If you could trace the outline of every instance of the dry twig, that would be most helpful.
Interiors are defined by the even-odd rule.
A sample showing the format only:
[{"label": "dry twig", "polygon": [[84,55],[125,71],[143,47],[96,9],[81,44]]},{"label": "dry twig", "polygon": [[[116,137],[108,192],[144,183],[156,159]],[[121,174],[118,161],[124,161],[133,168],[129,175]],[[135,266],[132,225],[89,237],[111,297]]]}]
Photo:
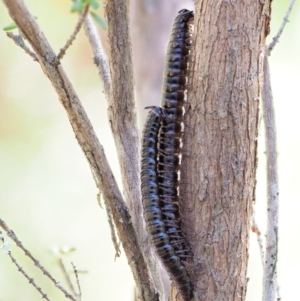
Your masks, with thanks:
[{"label": "dry twig", "polygon": [[84,23],[85,34],[86,34],[89,40],[93,53],[94,57],[93,60],[98,69],[99,75],[101,80],[102,80],[104,88],[104,93],[107,100],[109,103],[110,95],[110,77],[109,68],[105,54],[103,50],[101,41],[97,33],[96,27],[94,25],[90,17],[88,16],[87,16]]},{"label": "dry twig", "polygon": [[271,301],[275,300],[276,288],[276,268],[278,249],[278,197],[279,193],[278,182],[277,159],[276,132],[273,100],[270,82],[270,75],[267,57],[265,55],[264,66],[264,78],[263,101],[263,109],[266,137],[267,168],[267,194],[268,200],[267,209],[267,224],[266,247],[266,251],[264,267],[263,286],[263,301]]},{"label": "dry twig", "polygon": [[62,257],[59,257],[58,260],[58,264],[70,289],[73,295],[76,296],[77,294],[74,287],[69,274],[68,271],[67,271],[63,261]]},{"label": "dry twig", "polygon": [[265,261],[263,265],[264,270],[263,275],[263,301],[274,301],[276,297],[279,298],[279,293],[277,279],[278,244],[278,218],[279,192],[277,154],[277,138],[274,106],[270,78],[270,73],[268,60],[268,56],[274,48],[280,37],[291,13],[295,0],[291,0],[290,4],[277,35],[273,39],[272,43],[266,47],[264,62],[264,77],[263,100],[263,112],[265,128],[266,142],[267,166],[267,196],[268,200],[267,207],[267,225],[266,246]]},{"label": "dry twig", "polygon": [[24,276],[29,282],[42,296],[42,298],[48,301],[50,301],[50,300],[47,295],[47,294],[44,293],[40,287],[38,287],[33,278],[30,278],[29,276],[21,266],[17,263],[16,259],[12,256],[11,252],[8,252],[8,254],[12,261],[16,266],[17,267],[19,272],[24,275]]},{"label": "dry twig", "polygon": [[7,35],[10,38],[20,47],[30,56],[32,57],[34,61],[38,61],[36,56],[34,52],[30,50],[30,48],[26,46],[23,39],[21,35],[15,35],[11,32],[8,32]]},{"label": "dry twig", "polygon": [[296,0],[291,0],[291,1],[285,16],[279,30],[275,37],[273,38],[272,42],[268,45],[267,50],[267,55],[270,55],[271,52],[274,48],[277,43],[278,43],[279,39],[281,36],[286,24],[287,24],[289,16],[290,16],[292,9]]},{"label": "dry twig", "polygon": [[79,281],[78,272],[76,268],[76,267],[73,262],[71,262],[74,272],[76,279],[76,281],[78,289],[78,294],[76,294],[78,298],[78,301],[81,301],[82,294],[81,289],[80,283]]},{"label": "dry twig", "polygon": [[[15,242],[18,247],[24,251],[25,255],[31,259],[34,263],[36,267],[42,271],[44,275],[50,279],[58,289],[62,291],[64,293],[65,297],[71,300],[76,301],[76,299],[62,286],[60,282],[55,279],[48,271],[45,267],[43,267],[37,259],[32,255],[30,251],[25,248],[22,243],[17,237],[15,234],[7,225],[1,218],[0,220],[0,227],[4,230],[6,231],[8,237],[9,237]],[[23,275],[27,278],[28,274],[27,276],[25,276],[24,271]]]},{"label": "dry twig", "polygon": [[80,18],[79,19],[71,36],[70,37],[67,41],[64,47],[62,48],[57,56],[55,63],[55,64],[59,64],[59,63],[65,54],[67,50],[72,44],[81,28],[82,25],[88,13],[89,7],[87,4],[82,14],[80,14]]}]

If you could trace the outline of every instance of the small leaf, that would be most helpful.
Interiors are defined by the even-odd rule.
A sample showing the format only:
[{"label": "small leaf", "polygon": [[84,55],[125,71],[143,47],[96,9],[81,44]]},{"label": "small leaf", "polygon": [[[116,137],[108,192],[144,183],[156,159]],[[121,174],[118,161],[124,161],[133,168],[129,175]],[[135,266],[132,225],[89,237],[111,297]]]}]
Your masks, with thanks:
[{"label": "small leaf", "polygon": [[74,2],[71,8],[71,11],[72,13],[81,11],[85,5],[85,3],[79,2]]},{"label": "small leaf", "polygon": [[60,251],[61,255],[67,255],[76,251],[76,248],[67,246],[62,246],[64,247],[61,247],[59,251]]},{"label": "small leaf", "polygon": [[101,28],[105,30],[107,29],[107,25],[105,21],[99,16],[95,13],[94,12],[90,12],[90,13],[92,17],[95,21]]},{"label": "small leaf", "polygon": [[95,8],[95,10],[99,8],[101,6],[95,1],[90,1],[90,5],[94,10]]},{"label": "small leaf", "polygon": [[17,25],[15,23],[11,23],[10,25],[4,27],[3,30],[6,31],[10,31],[17,28]]}]

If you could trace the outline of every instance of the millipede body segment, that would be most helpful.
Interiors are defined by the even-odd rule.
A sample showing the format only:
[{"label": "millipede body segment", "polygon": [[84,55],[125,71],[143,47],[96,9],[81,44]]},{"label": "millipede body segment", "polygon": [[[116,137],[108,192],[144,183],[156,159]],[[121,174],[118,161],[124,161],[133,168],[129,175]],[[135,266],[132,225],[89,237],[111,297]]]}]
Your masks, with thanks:
[{"label": "millipede body segment", "polygon": [[178,204],[179,198],[179,180],[181,149],[181,137],[182,139],[184,105],[187,86],[188,56],[190,52],[191,40],[190,26],[194,16],[192,11],[182,9],[174,21],[166,58],[161,102],[162,108],[156,107],[151,107],[144,127],[142,145],[142,166],[141,175],[143,208],[146,227],[157,254],[174,282],[183,300],[188,301],[192,298],[192,289],[191,282],[183,262],[189,255],[189,248],[182,231]]},{"label": "millipede body segment", "polygon": [[141,178],[141,184],[143,208],[144,217],[147,230],[150,236],[150,239],[156,250],[158,256],[171,277],[175,282],[182,296],[184,301],[190,300],[192,293],[190,279],[184,266],[180,258],[175,252],[175,246],[171,245],[172,236],[176,235],[178,230],[176,227],[173,234],[164,219],[166,204],[160,202],[158,180],[158,164],[157,160],[158,150],[158,135],[161,122],[164,117],[164,111],[158,107],[151,107],[147,117],[143,132],[142,145]]}]

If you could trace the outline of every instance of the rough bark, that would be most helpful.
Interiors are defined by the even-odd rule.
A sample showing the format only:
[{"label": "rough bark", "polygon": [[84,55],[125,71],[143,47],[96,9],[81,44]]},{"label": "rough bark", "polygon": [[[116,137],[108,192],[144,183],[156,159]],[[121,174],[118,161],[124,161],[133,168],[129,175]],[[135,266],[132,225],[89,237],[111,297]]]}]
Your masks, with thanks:
[{"label": "rough bark", "polygon": [[193,66],[193,77],[190,87],[186,109],[183,143],[181,198],[181,209],[184,214],[185,231],[192,246],[194,257],[194,264],[190,269],[195,291],[195,300],[245,300],[247,281],[246,277],[248,256],[248,240],[255,187],[257,127],[262,84],[264,46],[269,24],[270,2],[248,1],[229,2],[208,0],[195,2],[195,32]]}]

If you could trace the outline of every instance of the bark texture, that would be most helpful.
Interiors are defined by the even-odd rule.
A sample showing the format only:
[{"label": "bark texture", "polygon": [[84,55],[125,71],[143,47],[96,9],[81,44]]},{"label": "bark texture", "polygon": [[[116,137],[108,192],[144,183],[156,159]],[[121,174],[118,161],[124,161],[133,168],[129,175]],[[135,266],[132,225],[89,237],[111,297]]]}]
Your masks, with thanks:
[{"label": "bark texture", "polygon": [[247,281],[246,276],[248,260],[248,239],[255,188],[257,129],[262,83],[264,46],[269,24],[270,2],[254,1],[250,0],[229,2],[225,1],[208,0],[195,2],[194,55],[192,59],[193,78],[191,82],[186,109],[181,178],[181,207],[186,232],[194,254],[194,264],[190,269],[191,277],[194,283],[195,299],[208,301],[227,300],[245,300]]}]

